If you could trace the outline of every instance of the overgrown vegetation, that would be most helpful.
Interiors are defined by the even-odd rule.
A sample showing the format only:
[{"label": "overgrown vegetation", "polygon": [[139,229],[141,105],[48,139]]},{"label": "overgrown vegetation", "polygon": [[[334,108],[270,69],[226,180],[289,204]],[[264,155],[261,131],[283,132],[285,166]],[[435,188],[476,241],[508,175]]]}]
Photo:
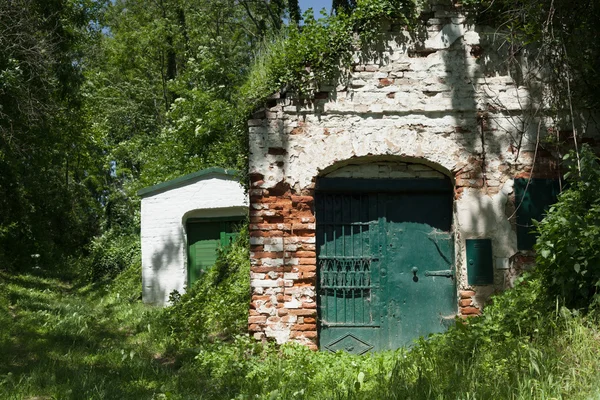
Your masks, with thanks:
[{"label": "overgrown vegetation", "polygon": [[[529,276],[519,282],[515,288],[496,297],[483,316],[458,323],[446,333],[418,341],[411,348],[365,356],[355,356],[344,353],[313,352],[300,346],[264,345],[239,332],[204,340],[207,336],[184,335],[182,328],[173,338],[166,334],[160,309],[146,308],[136,298],[140,288],[138,267],[125,270],[108,288],[76,287],[57,279],[32,275],[0,275],[0,349],[4,359],[0,366],[0,394],[1,398],[118,399],[381,399],[594,398],[600,394],[600,331],[596,314],[582,315],[560,306],[548,309],[542,300],[544,290],[540,280]],[[216,326],[237,326],[225,314],[228,306],[213,318],[211,329],[205,324],[189,326],[204,332],[216,332]],[[184,316],[180,305],[166,312],[169,322]],[[239,290],[232,287],[225,293],[215,294],[214,303]],[[197,339],[192,348],[182,348],[180,344]],[[196,315],[208,315],[197,309]],[[188,314],[193,305],[187,302]]]},{"label": "overgrown vegetation", "polygon": [[[598,309],[600,278],[600,172],[597,159],[586,149],[565,161],[575,160],[570,186],[539,226],[537,269],[519,281],[515,288],[495,297],[482,317],[458,322],[449,332],[418,341],[411,348],[359,357],[341,353],[315,353],[293,345],[278,346],[256,342],[245,334],[249,296],[249,258],[246,232],[186,294],[172,296],[173,306],[160,311],[140,304],[139,217],[135,189],[209,166],[246,169],[245,121],[255,106],[276,90],[292,90],[305,95],[333,82],[358,45],[354,33],[360,31],[362,40],[376,39],[382,17],[411,26],[415,21],[416,4],[409,0],[335,1],[334,14],[317,21],[307,14],[300,29],[297,1],[196,1],[178,0],[63,1],[21,0],[0,4],[0,290],[0,398],[129,399],[383,399],[600,398],[600,339]],[[598,3],[504,0],[500,1],[464,1],[507,29],[515,60],[527,44],[542,50],[540,60],[556,84],[550,86],[552,113],[578,106],[596,107],[599,92],[593,72],[600,69],[594,22],[598,20]]]},{"label": "overgrown vegetation", "polygon": [[584,145],[580,155],[579,165],[574,161],[574,151],[564,156],[565,161],[571,161],[571,168],[567,175],[570,184],[569,188],[561,193],[559,202],[550,209],[547,215],[537,226],[540,236],[535,247],[538,254],[537,267],[543,280],[544,286],[552,297],[558,297],[568,308],[581,309],[600,305],[600,250],[598,246],[600,235],[600,161],[588,146]]},{"label": "overgrown vegetation", "polygon": [[[578,251],[592,261],[598,236],[594,216],[600,185],[593,185],[600,169],[597,159],[583,148],[581,177],[571,176],[575,180],[538,227],[540,235],[537,245],[539,268],[519,279],[514,288],[496,296],[481,317],[460,320],[445,333],[418,340],[409,348],[358,357],[344,353],[312,352],[302,346],[263,344],[245,335],[249,272],[246,231],[230,249],[222,252],[215,266],[185,295],[174,297],[175,305],[164,310],[144,307],[140,302],[140,264],[127,268],[107,286],[77,286],[58,279],[29,274],[0,274],[0,354],[7,355],[0,366],[0,396],[4,398],[177,399],[373,399],[537,399],[556,398],[583,399],[600,397],[600,323],[595,292],[580,290],[565,298],[564,286],[589,288],[597,282],[598,263],[587,263],[588,273],[577,273],[574,280],[548,281],[554,275],[568,277],[576,262],[583,266]],[[574,299],[585,306],[583,311],[563,306]],[[573,241],[583,244],[575,253],[562,248]]]},{"label": "overgrown vegetation", "polygon": [[170,299],[172,306],[165,309],[162,318],[162,325],[166,327],[167,333],[177,348],[196,348],[204,343],[218,341],[229,342],[246,330],[248,318],[248,310],[250,299],[250,265],[248,235],[247,228],[244,228],[230,248],[222,249],[214,266],[184,294],[172,293]]}]

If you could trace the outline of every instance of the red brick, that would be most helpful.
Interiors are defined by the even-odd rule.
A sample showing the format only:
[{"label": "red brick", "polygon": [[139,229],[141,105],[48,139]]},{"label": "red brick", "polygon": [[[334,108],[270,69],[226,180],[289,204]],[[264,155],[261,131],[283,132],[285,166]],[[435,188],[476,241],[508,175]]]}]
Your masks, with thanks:
[{"label": "red brick", "polygon": [[460,291],[459,294],[462,299],[473,298],[471,297],[475,296],[475,292],[470,290],[465,290],[467,291]]},{"label": "red brick", "polygon": [[290,309],[289,312],[291,314],[299,316],[316,316],[317,312],[316,309]]},{"label": "red brick", "polygon": [[248,319],[249,324],[259,324],[264,323],[267,321],[267,317],[265,316],[250,316]]},{"label": "red brick", "polygon": [[314,257],[312,258],[299,258],[299,264],[304,265],[316,265],[316,258]]},{"label": "red brick", "polygon": [[250,230],[249,235],[251,237],[267,237],[269,236],[269,232],[268,231]]},{"label": "red brick", "polygon": [[314,258],[316,257],[316,253],[312,251],[297,251],[293,254],[298,258]]},{"label": "red brick", "polygon": [[248,330],[251,332],[259,332],[263,330],[263,326],[258,324],[251,324],[248,326]]},{"label": "red brick", "polygon": [[459,301],[459,305],[462,307],[471,306],[473,303],[472,299],[462,299]]},{"label": "red brick", "polygon": [[297,223],[293,223],[291,227],[293,229],[292,230],[296,231],[300,230],[301,231],[314,231],[315,229],[315,225],[313,224],[307,224]]},{"label": "red brick", "polygon": [[253,252],[251,255],[252,258],[262,259],[263,258],[281,258],[284,256],[284,252]]},{"label": "red brick", "polygon": [[293,204],[304,203],[311,203],[314,201],[314,197],[310,196],[298,196],[293,195],[291,198]]},{"label": "red brick", "polygon": [[292,326],[292,330],[297,331],[316,331],[316,324],[297,324]]},{"label": "red brick", "polygon": [[259,266],[251,266],[251,271],[255,273],[266,273],[274,271],[277,272],[285,272],[285,269],[282,267]]},{"label": "red brick", "polygon": [[310,324],[314,324],[316,323],[316,319],[311,317],[305,317],[304,320],[305,323]]},{"label": "red brick", "polygon": [[[274,230],[270,231],[259,231],[264,233],[263,237],[282,237],[284,234],[284,232],[280,230]],[[255,232],[254,230],[253,232]]]},{"label": "red brick", "polygon": [[304,331],[302,332],[304,337],[312,339],[317,338],[317,332],[316,330],[314,331]]},{"label": "red brick", "polygon": [[392,79],[384,78],[380,78],[379,81],[380,86],[389,86],[393,84],[394,82],[394,80]]},{"label": "red brick", "polygon": [[291,208],[292,204],[291,200],[279,199],[275,202],[269,204],[269,209],[275,210],[280,209],[287,209]]},{"label": "red brick", "polygon": [[461,314],[466,315],[478,315],[482,312],[479,309],[471,306],[467,307],[462,307],[460,310]]},{"label": "red brick", "polygon": [[305,302],[301,304],[304,309],[316,309],[317,307],[316,302],[311,302],[309,303]]}]

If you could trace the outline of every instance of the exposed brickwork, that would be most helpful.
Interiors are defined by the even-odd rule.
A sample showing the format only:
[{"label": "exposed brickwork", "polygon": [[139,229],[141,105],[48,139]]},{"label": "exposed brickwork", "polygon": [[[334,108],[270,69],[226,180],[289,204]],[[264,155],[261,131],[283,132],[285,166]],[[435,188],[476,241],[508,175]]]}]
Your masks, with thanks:
[{"label": "exposed brickwork", "polygon": [[472,316],[476,316],[481,314],[481,309],[475,305],[474,298],[476,293],[472,290],[464,290],[459,292],[459,314],[465,317]]},{"label": "exposed brickwork", "polygon": [[[455,188],[453,220],[457,295],[456,313],[463,317],[479,315],[488,296],[509,285],[511,274],[525,264],[527,255],[518,252],[514,216],[513,179],[518,177],[555,178],[560,172],[554,156],[560,152],[536,147],[536,126],[548,126],[547,121],[523,116],[523,102],[530,94],[500,67],[508,57],[495,45],[496,33],[474,27],[453,8],[441,7],[427,25],[427,38],[419,44],[407,42],[405,34],[391,30],[386,33],[389,46],[382,59],[364,60],[357,54],[348,81],[336,87],[321,87],[311,101],[295,99],[292,93],[277,94],[248,122],[250,155],[249,162],[251,206],[250,219],[253,299],[249,329],[257,339],[273,338],[280,342],[295,340],[317,348],[317,321],[315,225],[313,194],[317,177],[390,178],[452,178]],[[494,285],[472,287],[468,284],[465,239],[491,238],[494,261],[504,266],[494,270]],[[569,138],[563,131],[561,138]]]},{"label": "exposed brickwork", "polygon": [[249,321],[249,331],[257,338],[271,337],[282,343],[290,339],[301,342],[312,348],[317,348],[316,337],[316,266],[314,200],[313,196],[295,195],[292,190],[284,185],[278,185],[271,189],[259,189],[263,184],[263,176],[256,174],[251,177],[250,243],[252,300]]}]

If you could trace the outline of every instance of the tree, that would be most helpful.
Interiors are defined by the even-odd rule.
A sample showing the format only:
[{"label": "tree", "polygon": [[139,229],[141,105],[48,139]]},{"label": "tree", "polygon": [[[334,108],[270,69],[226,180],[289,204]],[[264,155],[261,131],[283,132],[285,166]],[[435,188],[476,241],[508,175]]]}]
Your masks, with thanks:
[{"label": "tree", "polygon": [[96,6],[92,3],[61,0],[12,0],[0,2],[0,264],[4,267],[22,267],[31,263],[30,254],[41,254],[42,260],[64,254],[83,245],[96,230],[97,207],[95,202],[94,185],[87,179],[95,170],[95,144],[82,134],[82,122],[78,113],[81,102],[79,88],[82,82],[82,50],[94,34],[93,21]]}]

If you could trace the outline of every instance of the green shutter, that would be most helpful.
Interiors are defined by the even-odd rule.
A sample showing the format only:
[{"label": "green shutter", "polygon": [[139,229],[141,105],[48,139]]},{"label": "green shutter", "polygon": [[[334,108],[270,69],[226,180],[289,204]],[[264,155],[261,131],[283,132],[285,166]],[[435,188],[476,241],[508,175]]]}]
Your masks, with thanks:
[{"label": "green shutter", "polygon": [[550,206],[556,202],[560,189],[558,180],[552,179],[543,179],[535,178],[530,180],[526,178],[515,179],[515,198],[517,210],[517,244],[519,250],[531,250],[537,239],[537,234],[533,232],[534,227],[531,220],[540,221]]}]

